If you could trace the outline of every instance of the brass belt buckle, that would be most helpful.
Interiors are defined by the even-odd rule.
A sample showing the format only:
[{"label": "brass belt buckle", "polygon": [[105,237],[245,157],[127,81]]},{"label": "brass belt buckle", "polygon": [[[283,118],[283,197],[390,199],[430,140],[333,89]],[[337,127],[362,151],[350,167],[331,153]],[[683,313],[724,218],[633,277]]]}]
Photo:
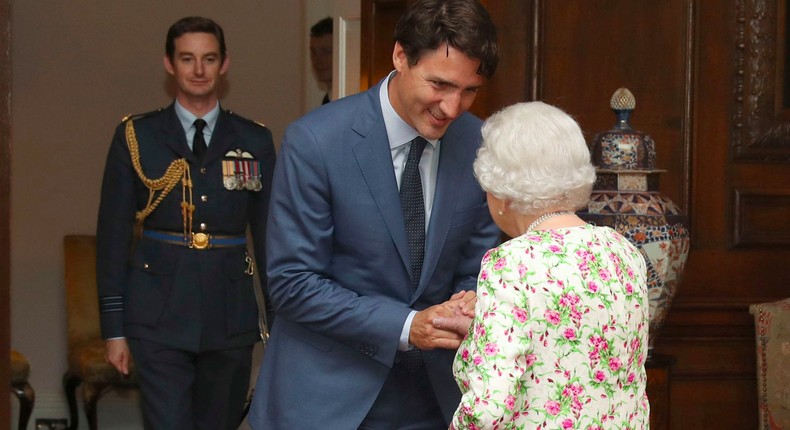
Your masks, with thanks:
[{"label": "brass belt buckle", "polygon": [[210,235],[205,233],[192,233],[191,247],[201,250],[206,249],[210,247]]}]

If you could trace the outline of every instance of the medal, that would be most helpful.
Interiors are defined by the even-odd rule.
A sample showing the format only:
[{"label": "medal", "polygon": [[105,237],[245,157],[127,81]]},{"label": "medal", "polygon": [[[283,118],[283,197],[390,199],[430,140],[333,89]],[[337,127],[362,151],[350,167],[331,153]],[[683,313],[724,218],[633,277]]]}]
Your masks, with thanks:
[{"label": "medal", "polygon": [[262,186],[259,162],[255,160],[251,153],[240,149],[236,149],[225,154],[225,158],[222,162],[223,185],[226,190],[241,190],[260,191]]},{"label": "medal", "polygon": [[241,160],[234,160],[235,172],[235,180],[236,178],[235,189],[238,190],[244,190],[244,174]]},{"label": "medal", "polygon": [[222,160],[223,180],[223,185],[227,190],[231,190],[235,189],[235,178],[232,160]]},{"label": "medal", "polygon": [[254,185],[253,166],[255,163],[254,161],[246,160],[244,164],[245,164],[245,188],[248,190],[254,190]]},{"label": "medal", "polygon": [[258,161],[252,161],[252,177],[253,175],[252,182],[252,191],[260,191],[262,188],[262,184],[260,178],[261,178],[260,171],[260,166]]}]

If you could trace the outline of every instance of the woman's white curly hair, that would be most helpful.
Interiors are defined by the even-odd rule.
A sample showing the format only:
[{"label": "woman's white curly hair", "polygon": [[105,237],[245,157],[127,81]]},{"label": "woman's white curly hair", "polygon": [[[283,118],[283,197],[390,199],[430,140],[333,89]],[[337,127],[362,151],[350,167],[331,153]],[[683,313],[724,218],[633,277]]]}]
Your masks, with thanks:
[{"label": "woman's white curly hair", "polygon": [[512,105],[501,110],[487,119],[482,128],[483,143],[478,152],[474,167],[475,176],[483,189],[498,198],[509,202],[511,208],[523,214],[534,215],[553,210],[576,210],[587,205],[595,178],[595,170],[590,160],[590,153],[578,123],[562,110],[542,102],[526,102]]}]

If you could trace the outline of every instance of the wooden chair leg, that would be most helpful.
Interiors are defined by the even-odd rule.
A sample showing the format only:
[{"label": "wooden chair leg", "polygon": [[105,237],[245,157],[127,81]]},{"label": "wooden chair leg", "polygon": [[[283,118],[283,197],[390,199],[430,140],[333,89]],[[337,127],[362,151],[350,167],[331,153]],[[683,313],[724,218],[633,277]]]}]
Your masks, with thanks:
[{"label": "wooden chair leg", "polygon": [[19,400],[20,404],[20,408],[18,428],[20,430],[26,430],[35,402],[35,393],[30,384],[26,382],[22,383],[12,384],[12,390]]},{"label": "wooden chair leg", "polygon": [[101,396],[108,386],[103,384],[91,384],[87,383],[83,385],[83,396],[84,407],[89,428],[89,430],[98,430],[97,421],[97,412],[96,407],[99,397]]},{"label": "wooden chair leg", "polygon": [[76,389],[82,382],[82,380],[71,372],[67,371],[63,377],[62,383],[69,409],[69,414],[70,416],[68,430],[77,430],[79,423],[79,414],[76,395]]}]

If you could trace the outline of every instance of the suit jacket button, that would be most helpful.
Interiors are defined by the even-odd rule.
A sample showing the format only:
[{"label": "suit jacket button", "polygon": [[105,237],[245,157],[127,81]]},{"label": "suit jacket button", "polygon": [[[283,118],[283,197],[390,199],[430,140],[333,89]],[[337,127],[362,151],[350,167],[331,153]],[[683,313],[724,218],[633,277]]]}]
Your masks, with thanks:
[{"label": "suit jacket button", "polygon": [[204,166],[203,168],[200,169],[200,173],[203,174],[205,174],[207,170]]},{"label": "suit jacket button", "polygon": [[200,198],[202,202],[207,202],[208,200],[208,196],[206,195],[202,195]]}]

